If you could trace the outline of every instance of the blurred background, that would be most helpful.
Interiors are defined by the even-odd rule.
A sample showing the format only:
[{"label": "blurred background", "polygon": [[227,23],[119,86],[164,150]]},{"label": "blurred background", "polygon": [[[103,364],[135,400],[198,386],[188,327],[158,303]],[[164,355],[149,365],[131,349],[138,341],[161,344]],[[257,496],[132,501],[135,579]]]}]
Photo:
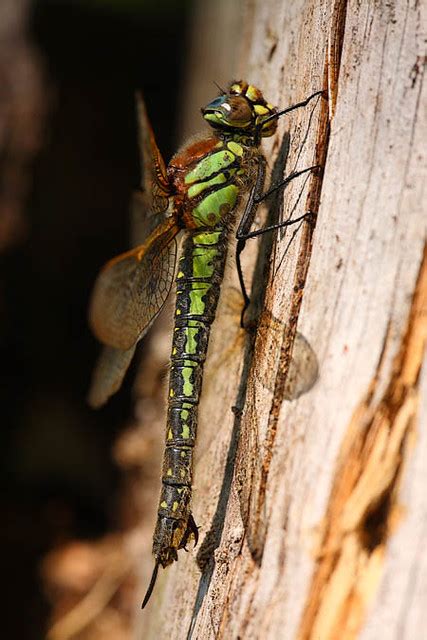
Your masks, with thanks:
[{"label": "blurred background", "polygon": [[[98,347],[86,324],[88,297],[98,269],[110,257],[128,248],[128,204],[131,191],[138,186],[139,172],[134,109],[134,90],[142,88],[160,148],[168,161],[177,144],[193,1],[115,0],[50,1],[2,0],[0,11],[0,243],[1,449],[1,539],[4,580],[2,634],[4,638],[37,639],[45,636],[46,626],[56,608],[67,610],[72,599],[61,599],[61,590],[70,594],[70,580],[77,563],[91,553],[90,543],[129,524],[120,505],[120,476],[111,454],[114,440],[132,416],[131,387],[132,375],[128,377],[123,390],[102,411],[92,412],[84,402]],[[52,550],[69,549],[73,540],[69,574],[65,556],[52,556]],[[85,585],[76,584],[74,597],[77,602]],[[111,637],[126,637],[116,631]]]}]

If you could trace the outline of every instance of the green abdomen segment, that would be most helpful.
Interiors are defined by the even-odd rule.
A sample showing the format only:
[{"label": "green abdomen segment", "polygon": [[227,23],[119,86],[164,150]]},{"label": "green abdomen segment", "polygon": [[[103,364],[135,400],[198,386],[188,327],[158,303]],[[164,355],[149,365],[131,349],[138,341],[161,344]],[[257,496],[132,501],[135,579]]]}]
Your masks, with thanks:
[{"label": "green abdomen segment", "polygon": [[210,327],[216,312],[227,253],[227,229],[216,227],[208,230],[193,232],[186,238],[178,267],[175,323],[172,349],[165,451],[162,474],[162,489],[153,546],[153,552],[158,562],[166,566],[177,558],[177,550],[184,547],[194,526],[190,509],[192,474],[192,462],[197,426],[197,413],[202,383],[203,368],[208,346]]}]

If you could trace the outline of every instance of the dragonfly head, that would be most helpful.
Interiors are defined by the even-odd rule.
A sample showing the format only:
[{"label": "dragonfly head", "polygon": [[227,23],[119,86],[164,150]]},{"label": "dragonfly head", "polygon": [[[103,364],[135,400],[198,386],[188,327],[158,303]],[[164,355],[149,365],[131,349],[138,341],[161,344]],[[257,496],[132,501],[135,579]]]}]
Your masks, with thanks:
[{"label": "dragonfly head", "polygon": [[270,119],[278,110],[266,101],[260,90],[244,81],[232,82],[227,91],[222,93],[202,109],[202,114],[205,119],[213,128],[222,132],[257,138],[272,136],[277,129],[277,118]]}]

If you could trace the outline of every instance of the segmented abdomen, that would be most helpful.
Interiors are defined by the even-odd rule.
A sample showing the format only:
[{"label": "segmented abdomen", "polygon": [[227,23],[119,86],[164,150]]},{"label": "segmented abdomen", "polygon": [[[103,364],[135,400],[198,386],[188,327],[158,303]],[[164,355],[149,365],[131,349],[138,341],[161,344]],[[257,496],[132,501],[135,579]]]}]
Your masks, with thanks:
[{"label": "segmented abdomen", "polygon": [[[185,241],[179,264],[177,278],[176,311],[171,360],[165,451],[162,474],[162,487],[156,531],[154,538],[153,552],[156,557],[171,562],[174,558],[166,553],[165,545],[171,545],[171,540],[167,540],[173,529],[173,520],[187,521],[190,515],[190,506],[192,475],[192,460],[197,428],[197,415],[202,383],[203,368],[207,351],[211,324],[215,317],[225,265],[227,249],[227,230],[218,228],[207,231],[190,233]],[[176,549],[181,547],[177,540]]]},{"label": "segmented abdomen", "polygon": [[[165,451],[162,474],[162,488],[153,545],[153,552],[157,562],[165,566],[177,559],[177,551],[185,546],[190,536],[198,533],[191,515],[192,459],[196,436],[198,406],[202,384],[203,368],[207,352],[211,324],[215,317],[226,260],[229,229],[238,200],[239,189],[234,179],[239,170],[243,149],[234,142],[224,143],[209,143],[210,152],[194,163],[192,147],[186,148],[174,158],[169,168],[178,195],[176,202],[188,231],[178,266],[175,321],[171,359]],[[186,156],[191,167],[184,169]]]}]

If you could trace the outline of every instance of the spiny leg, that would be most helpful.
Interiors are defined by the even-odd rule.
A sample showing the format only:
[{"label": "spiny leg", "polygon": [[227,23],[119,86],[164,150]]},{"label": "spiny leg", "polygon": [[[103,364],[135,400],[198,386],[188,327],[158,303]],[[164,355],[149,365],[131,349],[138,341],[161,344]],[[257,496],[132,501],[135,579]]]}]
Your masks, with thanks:
[{"label": "spiny leg", "polygon": [[245,235],[243,239],[246,240],[260,236],[268,232],[276,230],[284,227],[291,226],[297,223],[305,220],[308,221],[314,217],[314,212],[309,211],[295,219],[285,221],[256,230]]},{"label": "spiny leg", "polygon": [[187,551],[186,546],[189,540],[191,535],[193,535],[194,541],[194,546],[196,546],[198,542],[199,536],[198,530],[199,528],[196,523],[191,513],[188,518],[186,531],[185,532],[181,542],[180,547]]},{"label": "spiny leg", "polygon": [[241,264],[240,255],[244,248],[247,240],[284,227],[290,226],[307,219],[313,216],[312,212],[307,212],[303,215],[296,218],[265,227],[251,232],[249,230],[252,225],[258,205],[265,199],[273,193],[280,189],[284,188],[294,179],[310,171],[320,169],[319,165],[315,165],[302,170],[293,172],[286,179],[270,188],[265,193],[261,193],[265,177],[265,161],[259,164],[257,178],[251,192],[238,228],[236,234],[237,241],[236,254],[236,258],[237,270],[244,303],[241,315],[241,327],[244,328],[244,315],[250,303],[250,299],[246,291]]},{"label": "spiny leg", "polygon": [[236,234],[237,243],[236,248],[236,263],[239,282],[244,302],[244,306],[241,315],[241,327],[244,328],[243,320],[244,314],[249,305],[250,300],[246,290],[241,263],[240,255],[245,247],[246,241],[246,237],[250,230],[257,210],[258,204],[255,200],[262,192],[264,187],[266,168],[266,160],[262,155],[259,160],[255,182],[251,190],[241,219]]},{"label": "spiny leg", "polygon": [[306,100],[302,101],[275,113],[270,116],[262,122],[262,126],[265,126],[268,122],[278,118],[294,110],[304,107],[314,98],[321,95],[326,97],[324,92],[322,90],[315,92],[309,96]]},{"label": "spiny leg", "polygon": [[[312,212],[308,212],[294,219],[285,221],[264,227],[258,230],[237,236],[238,240],[247,240],[262,235],[267,232],[290,226],[299,222],[312,216]],[[314,165],[303,170],[294,172],[283,181],[280,183],[273,186],[266,192],[255,198],[255,202],[257,205],[260,203],[277,190],[284,188],[294,179],[308,172],[322,168],[318,165]]]},{"label": "spiny leg", "polygon": [[[237,242],[236,251],[236,263],[239,282],[242,294],[244,300],[244,304],[241,315],[241,327],[244,328],[244,315],[250,303],[250,299],[246,290],[242,269],[240,256],[246,244],[246,240],[263,234],[263,233],[294,224],[312,215],[310,212],[294,220],[285,222],[270,226],[252,233],[250,231],[256,212],[258,204],[272,193],[285,186],[295,178],[304,173],[318,168],[318,166],[310,167],[304,170],[292,173],[282,182],[272,187],[264,194],[262,194],[265,178],[265,158],[259,161],[256,181],[251,191],[242,217],[236,235]],[[261,138],[261,129],[269,122],[291,112],[292,111],[304,107],[314,98],[320,96],[326,97],[324,91],[320,90],[315,92],[304,100],[274,114],[260,123],[257,138]]]},{"label": "spiny leg", "polygon": [[320,170],[322,166],[318,165],[314,165],[299,171],[294,171],[282,181],[272,186],[264,193],[260,195],[255,198],[255,203],[258,204],[264,200],[268,197],[273,193],[284,187],[296,178],[310,171]]}]

